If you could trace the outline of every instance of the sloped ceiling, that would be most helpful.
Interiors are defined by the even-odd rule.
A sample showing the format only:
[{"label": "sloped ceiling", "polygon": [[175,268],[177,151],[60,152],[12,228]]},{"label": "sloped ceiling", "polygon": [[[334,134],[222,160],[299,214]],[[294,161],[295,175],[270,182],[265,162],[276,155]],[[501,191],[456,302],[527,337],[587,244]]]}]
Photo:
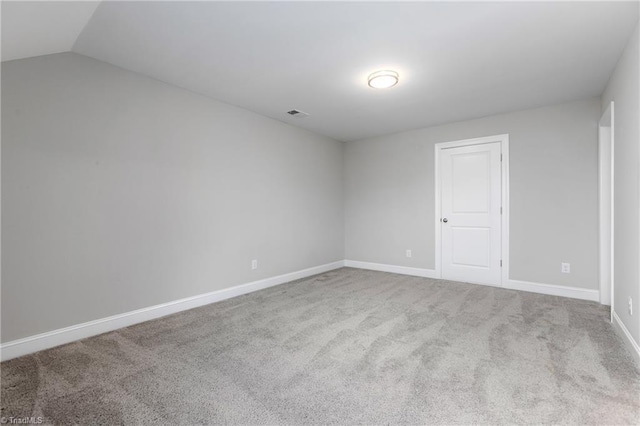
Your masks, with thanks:
[{"label": "sloped ceiling", "polygon": [[98,1],[68,1],[64,2],[44,1],[2,1],[0,5],[0,12],[2,16],[2,61],[18,59],[70,51],[77,38],[99,5]]},{"label": "sloped ceiling", "polygon": [[[132,70],[222,101],[341,140],[350,140],[600,95],[638,19],[638,2],[317,2],[102,2],[92,15],[91,7],[68,3],[47,2],[46,6],[31,6],[30,12],[13,5],[3,10],[3,59],[50,53],[66,49]],[[399,71],[401,83],[389,90],[373,90],[366,85],[366,75],[381,68]],[[5,23],[25,14],[35,17],[5,31]],[[285,112],[295,107],[310,114],[308,118],[290,118]],[[69,40],[76,30],[80,34],[71,48]],[[79,32],[82,19],[89,21]]]}]

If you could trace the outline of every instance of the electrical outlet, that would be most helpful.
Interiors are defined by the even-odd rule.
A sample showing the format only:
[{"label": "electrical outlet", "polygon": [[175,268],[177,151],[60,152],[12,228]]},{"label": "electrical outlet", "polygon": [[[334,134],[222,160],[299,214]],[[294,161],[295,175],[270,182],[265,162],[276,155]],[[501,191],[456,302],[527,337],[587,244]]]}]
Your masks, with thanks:
[{"label": "electrical outlet", "polygon": [[561,263],[561,272],[564,273],[570,273],[571,271],[570,267],[570,263]]},{"label": "electrical outlet", "polygon": [[412,251],[411,249],[407,249],[406,252],[406,256],[407,258],[411,258],[412,256]]},{"label": "electrical outlet", "polygon": [[254,270],[258,268],[258,261],[256,260],[252,260],[251,263],[251,269]]},{"label": "electrical outlet", "polygon": [[629,297],[628,303],[628,307],[629,315],[633,315],[633,302],[631,297]]}]

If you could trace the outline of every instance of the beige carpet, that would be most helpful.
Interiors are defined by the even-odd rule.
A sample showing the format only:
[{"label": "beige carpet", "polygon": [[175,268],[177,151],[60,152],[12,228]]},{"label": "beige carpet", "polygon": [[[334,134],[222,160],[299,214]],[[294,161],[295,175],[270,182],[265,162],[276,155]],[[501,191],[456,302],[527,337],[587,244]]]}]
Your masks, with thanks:
[{"label": "beige carpet", "polygon": [[640,372],[607,321],[607,309],[595,303],[473,285],[345,268],[276,287],[2,363],[2,417],[42,416],[47,423],[72,424],[454,424],[542,424],[638,424],[640,420]]}]

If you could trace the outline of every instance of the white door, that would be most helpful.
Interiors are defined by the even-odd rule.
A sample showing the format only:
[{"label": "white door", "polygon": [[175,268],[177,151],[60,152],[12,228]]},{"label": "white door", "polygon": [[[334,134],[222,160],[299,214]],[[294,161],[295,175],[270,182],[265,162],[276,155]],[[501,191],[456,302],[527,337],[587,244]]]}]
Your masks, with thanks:
[{"label": "white door", "polygon": [[501,142],[495,142],[442,149],[440,158],[441,206],[440,226],[441,230],[441,270],[443,279],[501,286]]}]

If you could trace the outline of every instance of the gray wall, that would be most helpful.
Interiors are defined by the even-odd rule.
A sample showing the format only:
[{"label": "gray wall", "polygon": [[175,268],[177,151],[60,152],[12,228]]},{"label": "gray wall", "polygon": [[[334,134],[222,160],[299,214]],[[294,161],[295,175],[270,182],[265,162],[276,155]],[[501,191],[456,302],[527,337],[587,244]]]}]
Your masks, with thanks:
[{"label": "gray wall", "polygon": [[[597,289],[597,122],[602,111],[599,98],[428,128],[344,144],[76,54],[69,53],[2,63],[2,264],[2,342],[337,260],[346,259],[434,269],[434,143],[509,132],[511,144],[511,279]],[[617,137],[629,145],[627,175],[634,173],[637,196],[638,174],[638,132],[628,85],[637,87],[637,52],[634,72],[623,58],[605,95],[631,105],[623,132],[616,127]],[[638,238],[626,242],[632,253],[626,267],[638,299]],[[559,273],[563,260],[572,264],[572,274]],[[250,270],[250,259],[259,259],[259,270]],[[633,219],[638,237],[637,197]],[[413,249],[413,259],[405,258],[405,249]],[[626,325],[637,334],[638,323]]]},{"label": "gray wall", "polygon": [[[600,116],[600,98],[472,120],[347,143],[345,149],[345,253],[346,259],[430,269],[435,268],[434,189],[434,143],[507,133],[510,137],[510,279],[594,289],[598,288],[597,122]],[[561,274],[560,262],[571,262],[571,274]],[[405,249],[413,249],[413,258],[405,258]]]},{"label": "gray wall", "polygon": [[[343,259],[343,144],[76,54],[68,53],[2,63],[2,342],[8,341],[83,322]],[[259,259],[259,270],[250,270],[250,259]]]},{"label": "gray wall", "polygon": [[[637,342],[640,342],[640,195],[640,136],[639,127],[640,115],[639,104],[640,90],[639,77],[640,73],[639,60],[639,31],[638,26],[630,39],[620,60],[615,69],[602,97],[602,108],[604,112],[610,101],[614,101],[614,151],[615,155],[614,190],[615,227],[614,244],[615,259],[614,264],[614,278],[615,282],[614,301],[615,311]],[[628,314],[628,297],[633,297],[635,318]]]}]

